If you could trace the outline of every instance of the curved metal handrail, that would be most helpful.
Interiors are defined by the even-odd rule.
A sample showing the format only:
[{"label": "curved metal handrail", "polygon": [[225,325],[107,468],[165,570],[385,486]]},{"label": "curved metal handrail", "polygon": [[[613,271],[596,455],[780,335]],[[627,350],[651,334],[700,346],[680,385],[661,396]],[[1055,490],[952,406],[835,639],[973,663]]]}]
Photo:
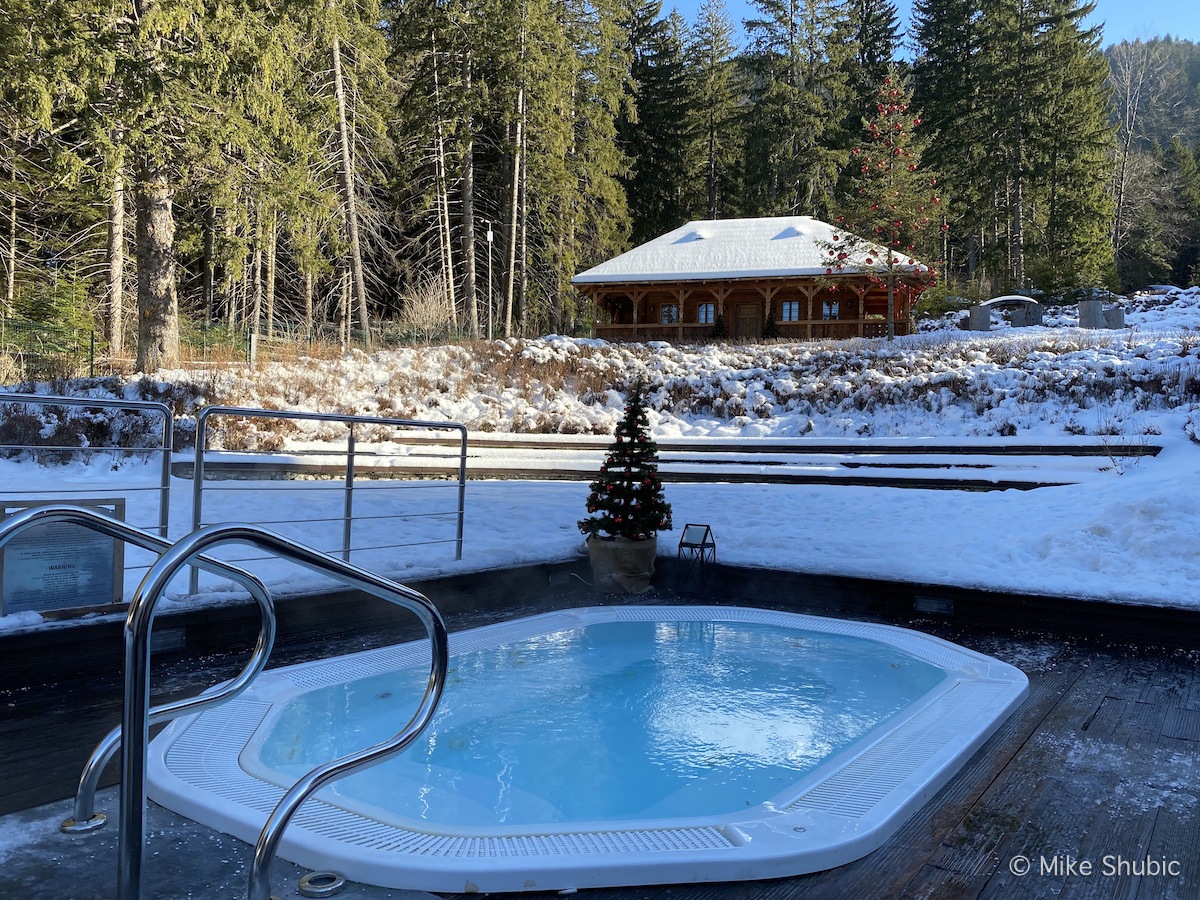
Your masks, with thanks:
[{"label": "curved metal handrail", "polygon": [[160,596],[175,574],[208,547],[231,542],[247,543],[271,552],[414,612],[425,627],[431,642],[430,677],[416,714],[393,738],[323,765],[311,771],[287,792],[269,817],[257,843],[249,883],[249,900],[269,900],[270,866],[283,833],[296,810],[316,790],[331,781],[389,758],[410,744],[428,724],[434,714],[445,683],[448,660],[448,636],[443,619],[433,603],[414,590],[256,526],[241,524],[222,524],[196,530],[173,545],[147,573],[132,600],[124,632],[125,656],[122,732],[129,737],[122,745],[118,897],[122,900],[139,900],[145,831],[145,785],[149,716],[149,628]]},{"label": "curved metal handrail", "polygon": [[[196,566],[228,577],[245,587],[258,604],[262,615],[262,625],[250,658],[238,676],[216,688],[208,690],[199,695],[151,708],[148,713],[148,724],[156,724],[218,705],[243,692],[264,668],[273,646],[276,630],[276,619],[272,601],[266,587],[251,573],[218,560],[202,557],[195,559]],[[77,525],[160,554],[171,548],[171,542],[143,530],[84,508],[62,504],[34,508],[14,515],[0,527],[0,547],[23,531],[41,524],[69,523]],[[103,737],[86,762],[76,791],[72,816],[61,822],[60,830],[74,834],[89,832],[105,826],[106,815],[95,813],[94,802],[102,772],[121,744],[121,726],[116,726]]]}]

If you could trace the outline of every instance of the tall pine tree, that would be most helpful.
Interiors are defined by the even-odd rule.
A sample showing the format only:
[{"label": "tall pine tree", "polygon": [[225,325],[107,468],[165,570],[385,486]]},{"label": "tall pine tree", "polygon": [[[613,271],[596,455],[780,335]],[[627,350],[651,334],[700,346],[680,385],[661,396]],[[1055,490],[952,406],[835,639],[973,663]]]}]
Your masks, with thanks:
[{"label": "tall pine tree", "polygon": [[752,124],[747,137],[747,195],[753,210],[761,214],[804,214],[827,218],[836,181],[846,159],[846,139],[840,128],[845,121],[850,66],[855,51],[849,14],[844,6],[832,0],[754,0],[761,15],[744,23],[754,48],[750,62],[754,81]]},{"label": "tall pine tree", "polygon": [[677,12],[666,18],[661,17],[662,0],[633,0],[628,9],[632,102],[627,105],[619,123],[619,136],[631,168],[622,180],[627,196],[637,198],[631,209],[633,243],[641,244],[687,221],[695,204],[689,126],[697,108],[684,54],[685,24]]},{"label": "tall pine tree", "polygon": [[744,92],[735,58],[734,29],[722,0],[704,0],[687,50],[695,93],[693,136],[696,145],[695,158],[700,168],[698,175],[704,186],[703,218],[713,219],[734,216],[740,211],[741,177],[741,153],[744,141],[744,119],[739,105]]}]

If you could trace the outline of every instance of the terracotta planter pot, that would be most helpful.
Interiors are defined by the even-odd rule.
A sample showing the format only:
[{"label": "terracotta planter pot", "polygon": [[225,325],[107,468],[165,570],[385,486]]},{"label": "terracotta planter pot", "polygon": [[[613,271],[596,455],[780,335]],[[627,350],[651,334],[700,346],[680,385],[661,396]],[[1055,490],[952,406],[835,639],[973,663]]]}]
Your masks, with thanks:
[{"label": "terracotta planter pot", "polygon": [[605,592],[639,594],[648,590],[654,570],[657,542],[656,536],[638,541],[622,537],[606,538],[591,536],[587,541],[592,572],[596,588]]}]

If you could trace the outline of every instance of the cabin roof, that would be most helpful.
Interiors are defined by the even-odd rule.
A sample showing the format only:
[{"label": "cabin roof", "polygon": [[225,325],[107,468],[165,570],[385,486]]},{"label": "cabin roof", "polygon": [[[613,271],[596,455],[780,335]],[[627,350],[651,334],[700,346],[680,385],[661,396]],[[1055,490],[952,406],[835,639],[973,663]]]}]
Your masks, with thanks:
[{"label": "cabin roof", "polygon": [[[637,282],[726,280],[772,277],[825,275],[830,267],[829,249],[836,247],[835,234],[842,241],[846,231],[809,216],[791,216],[693,221],[581,273],[571,280],[578,285]],[[878,270],[873,264],[886,252],[879,245],[859,240],[838,273],[853,274]],[[924,271],[925,266],[905,255],[900,258],[903,268]]]}]

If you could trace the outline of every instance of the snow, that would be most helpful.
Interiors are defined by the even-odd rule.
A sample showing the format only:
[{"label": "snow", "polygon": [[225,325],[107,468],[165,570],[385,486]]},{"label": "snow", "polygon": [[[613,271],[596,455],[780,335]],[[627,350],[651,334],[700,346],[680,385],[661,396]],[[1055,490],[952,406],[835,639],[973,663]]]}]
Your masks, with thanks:
[{"label": "snow", "polygon": [[[498,432],[547,430],[552,422],[572,433],[527,435],[525,442],[553,439],[588,468],[597,465],[596,435],[610,433],[622,410],[621,394],[609,388],[571,392],[549,376],[566,359],[575,373],[597,369],[606,385],[643,374],[651,384],[652,428],[659,441],[705,442],[752,437],[766,444],[808,442],[816,447],[947,444],[1153,444],[1163,447],[1158,457],[1018,457],[1005,460],[1008,469],[1077,483],[1028,491],[974,492],[833,485],[667,484],[677,531],[659,535],[659,554],[673,555],[684,522],[711,524],[720,562],[747,566],[1176,607],[1200,607],[1200,392],[1200,288],[1129,300],[1131,327],[1119,332],[1085,332],[1061,325],[983,334],[944,332],[883,342],[638,347],[556,337],[504,345],[546,373],[538,383],[497,386],[477,380],[494,366],[461,346],[349,355],[342,360],[304,362],[305,376],[337,393],[339,409],[368,414],[403,408],[415,418],[464,421],[481,442]],[[470,481],[467,487],[463,560],[454,560],[455,485],[445,482],[366,480],[357,485],[355,546],[410,545],[355,553],[354,561],[400,581],[579,558],[584,545],[575,523],[583,515],[588,478],[575,481]],[[259,522],[322,549],[338,546],[342,498],[334,482],[236,481],[209,485],[204,520]],[[0,499],[125,496],[132,524],[154,526],[157,468],[153,461],[118,466],[96,457],[54,466],[0,459]],[[237,382],[249,405],[299,409],[291,370],[272,365],[261,371],[205,376]],[[241,450],[274,441],[285,455],[316,447],[339,453],[345,439],[321,423],[280,436],[246,432]],[[290,564],[261,559],[250,565],[279,594],[317,589],[320,577]],[[168,605],[232,602],[242,595],[228,584],[207,577],[195,599],[173,584]],[[171,537],[191,531],[190,482],[172,480]],[[0,631],[69,627],[29,612],[0,617]],[[414,447],[360,436],[358,444],[402,465]],[[496,450],[491,461],[538,458],[537,449]],[[801,464],[832,469],[831,456],[818,454]],[[371,519],[400,508],[422,519]],[[125,591],[131,592],[145,570],[130,569]],[[147,556],[131,549],[126,562],[145,566]]]},{"label": "snow", "polygon": [[[825,274],[830,263],[829,248],[845,235],[841,230],[812,217],[800,216],[693,221],[577,275],[573,280],[575,284],[750,278]],[[864,264],[867,258],[879,259],[886,251],[880,246],[865,241],[857,244],[848,261]],[[845,263],[839,272],[850,275],[859,269]]]}]

